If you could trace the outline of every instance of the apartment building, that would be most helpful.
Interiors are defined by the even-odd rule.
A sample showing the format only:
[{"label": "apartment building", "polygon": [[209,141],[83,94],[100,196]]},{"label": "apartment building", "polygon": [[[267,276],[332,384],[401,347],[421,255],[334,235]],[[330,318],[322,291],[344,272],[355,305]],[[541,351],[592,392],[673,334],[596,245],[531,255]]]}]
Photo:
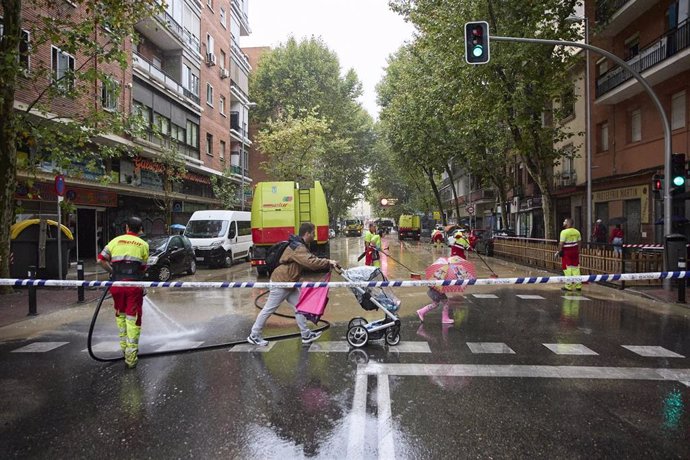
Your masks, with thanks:
[{"label": "apartment building", "polygon": [[[248,107],[248,60],[239,47],[239,37],[249,34],[246,0],[167,0],[164,11],[153,17],[143,18],[136,26],[136,38],[124,46],[131,51],[131,58],[125,71],[113,63],[107,71],[120,89],[117,99],[109,93],[110,85],[101,85],[79,100],[56,98],[50,110],[56,115],[69,118],[84,108],[96,104],[103,110],[125,114],[138,114],[147,128],[138,136],[114,133],[96,141],[131,147],[130,154],[97,164],[72,165],[66,179],[67,189],[66,197],[77,209],[63,219],[77,236],[72,258],[87,259],[95,257],[103,244],[123,231],[123,223],[130,214],[142,216],[147,234],[160,234],[166,232],[166,203],[172,208],[172,223],[185,224],[193,211],[220,206],[212,192],[211,177],[231,167],[232,178],[238,185],[251,182],[248,172],[246,150],[251,143],[247,134],[246,124]],[[18,171],[19,186],[16,195],[21,211],[20,219],[35,216],[55,217],[57,204],[52,181],[57,167],[47,159],[41,165],[37,178],[25,171]],[[54,73],[89,64],[80,55],[70,56],[49,43],[33,46],[31,54],[32,63],[52,65]],[[186,172],[181,180],[172,183],[172,189],[166,189],[160,161],[169,152],[177,152],[184,161]],[[66,1],[44,10],[25,9],[22,13],[26,23],[43,15],[87,15]],[[31,103],[40,89],[21,79],[15,105],[20,109]],[[19,157],[31,155],[20,148]],[[110,177],[109,183],[101,180],[104,174]]]},{"label": "apartment building", "polygon": [[[631,74],[610,60],[593,54],[591,58],[592,130],[592,166],[594,217],[607,221],[616,218],[622,219],[627,242],[662,242],[663,202],[655,199],[650,189],[652,176],[664,168],[662,119],[649,96]],[[690,91],[690,28],[688,0],[590,0],[585,3],[587,17],[595,27],[591,43],[615,54],[640,73],[652,87],[659,99],[670,122],[672,152],[689,154],[690,141],[688,137],[688,98]],[[673,214],[674,230],[687,234],[688,226],[683,224],[687,215],[685,198],[674,199]]]}]

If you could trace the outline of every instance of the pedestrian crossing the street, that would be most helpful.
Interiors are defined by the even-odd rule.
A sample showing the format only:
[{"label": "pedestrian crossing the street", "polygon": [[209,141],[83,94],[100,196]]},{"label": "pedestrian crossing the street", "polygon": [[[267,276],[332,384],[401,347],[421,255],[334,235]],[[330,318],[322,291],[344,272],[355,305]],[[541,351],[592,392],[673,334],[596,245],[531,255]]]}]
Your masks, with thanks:
[{"label": "pedestrian crossing the street", "polygon": [[[647,358],[671,358],[684,359],[686,356],[660,346],[619,345],[624,349],[640,357]],[[542,345],[552,353],[556,355],[585,356],[600,356],[598,352],[583,344],[573,343],[543,343]],[[472,354],[505,354],[514,355],[518,353],[506,343],[500,342],[466,342],[465,344]],[[12,353],[46,353],[62,348],[71,342],[36,341],[13,350]],[[315,353],[347,353],[352,349],[346,341],[318,341],[311,344],[308,352]],[[397,353],[428,354],[434,352],[427,341],[403,341],[396,346],[388,347],[389,351],[394,349]],[[202,346],[205,342],[182,339],[170,341],[149,351],[158,352],[192,349]],[[247,343],[240,344],[230,347],[228,351],[233,352],[270,352],[281,341],[270,341],[268,346],[260,347]],[[93,344],[92,349],[95,353],[116,353],[120,351],[119,342],[115,341],[104,341]],[[81,352],[87,352],[86,348]]]}]

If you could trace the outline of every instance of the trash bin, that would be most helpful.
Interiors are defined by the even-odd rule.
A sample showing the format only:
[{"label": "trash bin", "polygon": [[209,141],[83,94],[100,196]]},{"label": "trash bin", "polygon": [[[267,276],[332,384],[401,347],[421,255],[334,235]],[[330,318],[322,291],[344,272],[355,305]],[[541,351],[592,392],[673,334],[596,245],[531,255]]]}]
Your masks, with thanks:
[{"label": "trash bin", "polygon": [[678,267],[678,261],[681,256],[684,260],[687,256],[687,239],[685,235],[675,233],[677,234],[670,234],[665,237],[664,257],[667,271],[676,271],[680,270]]},{"label": "trash bin", "polygon": [[[41,224],[41,219],[29,219],[17,223],[11,226],[10,231],[11,244],[10,249],[13,254],[14,261],[10,268],[10,276],[17,278],[26,278],[29,266],[33,265],[37,267],[37,279],[55,279],[59,278],[57,240],[57,222],[44,219],[45,224]],[[62,271],[63,279],[66,278],[69,266],[69,252],[74,243],[74,238],[70,230],[65,226],[61,224],[62,234],[61,241],[62,263]]]}]

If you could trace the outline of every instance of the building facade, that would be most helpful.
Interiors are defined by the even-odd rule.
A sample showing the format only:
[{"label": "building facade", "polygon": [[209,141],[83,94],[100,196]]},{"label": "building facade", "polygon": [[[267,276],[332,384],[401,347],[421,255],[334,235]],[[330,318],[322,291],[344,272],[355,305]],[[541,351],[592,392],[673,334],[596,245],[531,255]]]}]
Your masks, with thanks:
[{"label": "building facade", "polygon": [[[71,118],[84,107],[98,105],[100,110],[140,117],[145,129],[132,134],[113,133],[93,142],[113,144],[128,150],[127,155],[90,164],[73,164],[66,173],[67,191],[65,197],[73,206],[62,220],[75,234],[76,244],[70,256],[73,260],[94,258],[106,242],[123,231],[126,218],[134,213],[143,218],[146,234],[161,234],[167,232],[168,209],[172,214],[171,223],[185,224],[193,211],[221,206],[212,191],[211,178],[230,168],[232,180],[239,185],[249,183],[247,147],[251,144],[245,127],[248,116],[248,60],[239,47],[239,38],[249,34],[248,0],[168,0],[163,11],[153,17],[145,17],[135,25],[136,37],[124,45],[130,57],[126,69],[114,64],[107,64],[108,79],[120,90],[110,94],[110,85],[101,84],[79,99],[55,98],[50,111],[58,117]],[[53,188],[53,176],[61,169],[45,158],[37,172],[18,171],[18,187],[16,195],[20,219],[36,216],[55,218],[57,213],[56,197]],[[30,65],[52,66],[54,71],[101,64],[85,62],[81,55],[68,55],[49,42],[32,46]],[[22,17],[27,26],[39,17],[49,15],[88,16],[69,2],[57,3],[49,10],[23,10]],[[32,103],[41,89],[20,78],[15,105],[20,111]],[[184,163],[185,172],[179,180],[167,182],[162,163],[165,155],[177,155]],[[35,154],[20,144],[19,162]]]},{"label": "building facade", "polygon": [[[592,54],[590,64],[593,142],[592,155],[594,218],[601,218],[604,222],[622,220],[626,243],[663,242],[663,202],[654,198],[651,188],[653,175],[664,171],[664,139],[662,119],[650,97],[630,73],[608,59]],[[688,155],[688,96],[690,92],[690,29],[688,0],[634,0],[598,1],[588,0],[586,4],[586,15],[597,30],[591,38],[593,44],[611,52],[641,73],[657,95],[670,122],[672,152]],[[687,234],[685,196],[674,199],[673,210],[674,230]]]}]

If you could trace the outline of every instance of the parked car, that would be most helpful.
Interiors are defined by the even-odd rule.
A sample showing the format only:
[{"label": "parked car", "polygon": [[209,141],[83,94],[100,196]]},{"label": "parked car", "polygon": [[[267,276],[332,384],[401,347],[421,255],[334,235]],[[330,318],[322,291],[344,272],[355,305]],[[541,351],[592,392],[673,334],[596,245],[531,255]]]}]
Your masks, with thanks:
[{"label": "parked car", "polygon": [[191,243],[187,237],[180,235],[164,235],[158,236],[143,237],[149,243],[149,251],[148,268],[146,272],[146,278],[159,281],[168,281],[173,275],[184,273],[192,275],[196,272],[196,264],[195,253]]},{"label": "parked car", "polygon": [[329,240],[330,238],[334,238],[336,237],[336,233],[334,229],[333,228],[329,228]]}]

